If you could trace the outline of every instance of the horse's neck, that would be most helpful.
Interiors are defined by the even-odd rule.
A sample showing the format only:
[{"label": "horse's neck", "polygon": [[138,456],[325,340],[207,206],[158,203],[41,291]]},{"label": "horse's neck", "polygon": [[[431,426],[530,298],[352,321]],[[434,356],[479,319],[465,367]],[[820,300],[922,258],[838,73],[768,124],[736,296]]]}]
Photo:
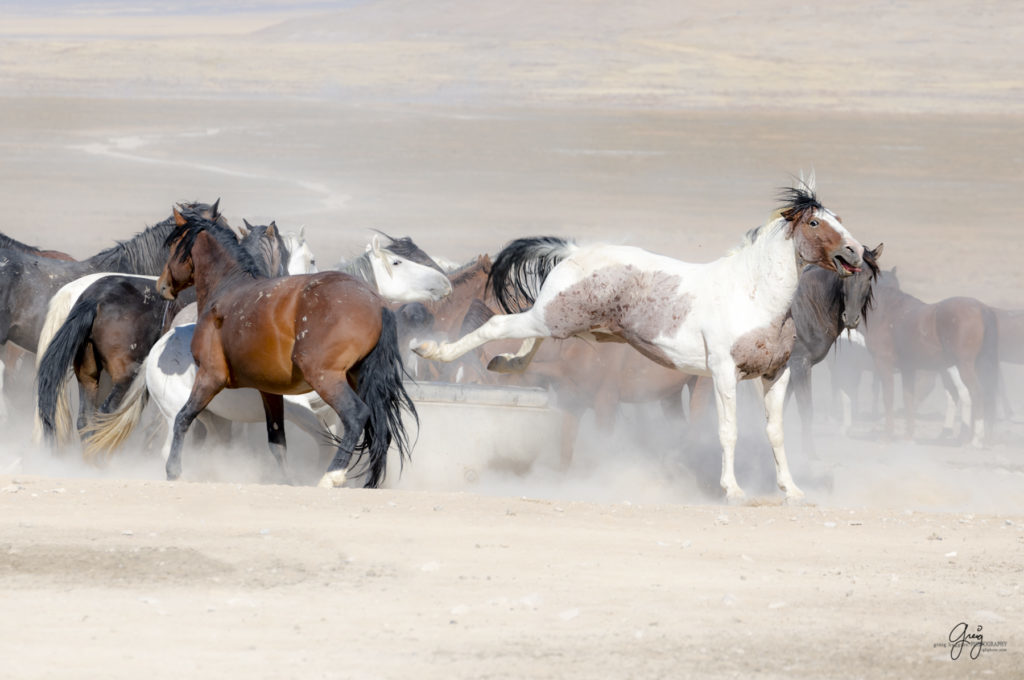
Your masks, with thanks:
[{"label": "horse's neck", "polygon": [[127,273],[150,275],[158,275],[168,257],[168,248],[163,244],[175,225],[172,221],[164,221],[138,234],[132,238],[82,261],[93,271],[113,271]]},{"label": "horse's neck", "polygon": [[355,277],[367,283],[376,292],[380,292],[370,259],[370,253],[366,252],[359,256],[350,260],[342,262],[339,266],[339,271]]},{"label": "horse's neck", "polygon": [[752,300],[761,308],[778,315],[784,314],[789,310],[798,286],[801,266],[798,261],[793,240],[786,237],[786,224],[778,220],[762,228],[766,232],[760,234],[756,240],[737,251],[729,259],[738,280],[746,279]]},{"label": "horse's neck", "polygon": [[205,309],[213,299],[217,297],[221,291],[222,285],[233,274],[239,271],[238,266],[233,256],[217,242],[215,238],[204,232],[199,234],[192,249],[193,273],[197,301],[199,309]]},{"label": "horse's neck", "polygon": [[840,314],[842,305],[841,294],[835,287],[841,285],[833,274],[817,268],[801,273],[792,304],[792,315],[797,327],[797,336],[809,339],[821,339],[831,345],[841,332]]}]

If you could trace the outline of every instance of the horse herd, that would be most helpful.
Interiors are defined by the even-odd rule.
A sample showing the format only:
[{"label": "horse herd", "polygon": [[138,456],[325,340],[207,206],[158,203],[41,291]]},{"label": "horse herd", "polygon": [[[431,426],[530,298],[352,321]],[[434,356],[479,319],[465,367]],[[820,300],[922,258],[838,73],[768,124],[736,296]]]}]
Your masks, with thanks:
[{"label": "horse herd", "polygon": [[[865,249],[819,200],[812,179],[782,192],[783,206],[726,256],[706,264],[688,263],[633,247],[604,244],[580,245],[556,237],[514,239],[492,259],[485,254],[461,267],[443,268],[409,239],[375,235],[361,256],[319,272],[303,233],[282,233],[274,223],[231,230],[214,202],[177,205],[170,217],[132,238],[83,261],[6,239],[0,245],[0,340],[36,353],[37,435],[54,447],[66,446],[76,429],[88,457],[122,447],[152,400],[168,426],[163,452],[168,480],[180,477],[185,436],[197,418],[207,435],[230,436],[230,422],[265,422],[269,446],[283,481],[287,480],[285,419],[315,437],[329,462],[319,484],[329,488],[357,482],[374,488],[384,481],[389,448],[409,459],[408,422],[416,422],[416,409],[404,386],[408,378],[560,387],[558,405],[566,413],[561,455],[568,464],[583,411],[595,409],[598,425],[610,426],[620,403],[661,401],[669,413],[681,408],[680,393],[689,386],[692,413],[706,394],[713,395],[722,452],[721,487],[731,502],[744,497],[734,473],[737,383],[750,379],[763,398],[778,487],[794,502],[804,496],[789,472],[783,434],[783,411],[789,392],[797,396],[805,447],[812,455],[810,368],[824,359],[847,329],[861,328],[882,385],[888,434],[893,434],[893,373],[901,371],[909,433],[913,433],[915,374],[939,371],[978,446],[991,431],[1001,360],[1021,360],[1024,312],[993,309],[972,298],[952,298],[930,306],[900,290],[895,274],[878,268],[883,246]],[[79,415],[73,429],[66,386],[73,376],[79,384]],[[107,374],[111,387],[102,397],[101,375]]]}]

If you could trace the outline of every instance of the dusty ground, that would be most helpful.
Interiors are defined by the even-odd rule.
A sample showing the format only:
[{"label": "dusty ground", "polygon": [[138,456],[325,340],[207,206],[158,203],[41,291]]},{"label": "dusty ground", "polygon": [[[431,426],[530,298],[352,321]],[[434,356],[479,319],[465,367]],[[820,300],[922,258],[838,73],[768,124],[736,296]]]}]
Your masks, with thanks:
[{"label": "dusty ground", "polygon": [[[59,16],[41,16],[33,3],[9,3],[0,15],[0,230],[14,238],[87,256],[164,218],[174,201],[220,199],[229,219],[303,226],[322,266],[362,249],[371,227],[414,237],[425,249],[456,261],[496,249],[515,236],[546,233],[632,243],[699,262],[720,256],[775,206],[774,191],[801,170],[817,169],[821,197],[865,244],[886,243],[884,266],[898,265],[905,288],[928,301],[967,294],[1004,307],[1023,307],[1020,236],[1024,189],[1020,9],[997,4],[941,3],[798,9],[785,2],[716,4],[713,10],[651,2],[629,9],[604,3],[431,4],[389,0],[351,5],[258,3],[259,13],[210,12],[183,1],[171,17],[105,12],[111,5],[61,2]],[[870,420],[841,440],[831,420],[817,425],[824,459],[812,464],[795,447],[795,421],[789,427],[794,475],[810,496],[806,507],[782,507],[771,487],[770,457],[749,399],[738,459],[740,480],[755,499],[746,507],[724,507],[715,495],[716,453],[631,410],[611,443],[585,429],[573,468],[560,472],[546,450],[528,473],[495,470],[428,488],[412,467],[397,490],[341,492],[260,484],[258,437],[228,453],[187,452],[187,482],[165,483],[153,454],[134,452],[98,470],[33,449],[24,422],[32,377],[16,373],[7,380],[14,411],[0,448],[0,651],[9,677],[753,677],[1020,677],[1024,670],[1021,588],[1024,551],[1024,433],[1020,422],[1003,422],[990,450],[963,450],[937,441],[939,403],[926,404],[918,442],[881,442]],[[961,620],[991,643],[978,659],[951,660],[947,636]],[[471,458],[454,431],[448,448],[413,455]],[[1019,413],[1024,407],[1020,370],[1010,370],[1007,383]]]}]

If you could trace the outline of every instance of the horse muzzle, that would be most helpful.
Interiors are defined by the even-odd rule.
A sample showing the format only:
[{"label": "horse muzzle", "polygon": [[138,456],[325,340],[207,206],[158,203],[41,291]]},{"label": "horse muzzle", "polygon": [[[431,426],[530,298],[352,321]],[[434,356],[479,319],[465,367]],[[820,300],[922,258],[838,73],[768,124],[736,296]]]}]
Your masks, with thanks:
[{"label": "horse muzzle", "polygon": [[861,271],[863,260],[861,253],[851,244],[845,244],[832,253],[831,260],[836,271],[839,276],[844,277],[849,276]]},{"label": "horse muzzle", "polygon": [[157,292],[166,300],[172,300],[176,299],[176,292],[169,283],[158,279],[156,283]]}]

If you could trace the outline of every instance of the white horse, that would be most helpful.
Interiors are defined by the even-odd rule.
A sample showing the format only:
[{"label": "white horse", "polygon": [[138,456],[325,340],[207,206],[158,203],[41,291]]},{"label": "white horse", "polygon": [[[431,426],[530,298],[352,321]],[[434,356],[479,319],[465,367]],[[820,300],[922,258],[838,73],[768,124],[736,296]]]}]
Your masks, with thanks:
[{"label": "white horse", "polygon": [[489,369],[512,372],[524,369],[544,338],[591,337],[598,340],[626,342],[656,362],[688,373],[713,377],[719,421],[719,438],[723,450],[721,484],[730,502],[744,497],[733,472],[736,438],[736,381],[759,377],[767,416],[767,433],[774,452],[778,485],[792,501],[804,496],[791,477],[784,450],[783,407],[789,375],[786,363],[796,335],[789,311],[803,265],[811,263],[847,276],[861,267],[863,248],[846,230],[837,216],[819,203],[814,193],[812,180],[783,194],[786,203],[775,220],[748,233],[744,243],[729,255],[706,264],[687,263],[633,247],[610,245],[579,246],[558,238],[523,239],[512,242],[496,258],[491,272],[493,293],[508,314],[496,315],[476,330],[451,343],[424,342],[414,349],[425,358],[450,362],[482,344],[499,339],[525,339],[519,354],[494,357]]},{"label": "white horse", "polygon": [[[191,348],[195,323],[174,327],[154,345],[136,379],[128,389],[118,409],[109,414],[98,416],[86,442],[86,451],[89,456],[114,450],[129,436],[141,418],[147,395],[154,401],[168,426],[161,454],[167,460],[173,440],[173,421],[190,395],[197,371]],[[382,246],[376,234],[361,256],[344,263],[343,269],[364,279],[385,298],[393,301],[410,302],[442,299],[452,291],[450,281],[439,269],[426,254],[408,239],[393,239],[388,246]],[[337,415],[314,391],[305,395],[285,395],[285,418],[310,435],[324,451],[332,454],[337,442],[330,441],[330,434],[337,426]],[[237,423],[266,423],[266,415],[259,392],[249,388],[222,390],[198,417],[208,429],[217,427],[206,415],[211,414]]]}]

